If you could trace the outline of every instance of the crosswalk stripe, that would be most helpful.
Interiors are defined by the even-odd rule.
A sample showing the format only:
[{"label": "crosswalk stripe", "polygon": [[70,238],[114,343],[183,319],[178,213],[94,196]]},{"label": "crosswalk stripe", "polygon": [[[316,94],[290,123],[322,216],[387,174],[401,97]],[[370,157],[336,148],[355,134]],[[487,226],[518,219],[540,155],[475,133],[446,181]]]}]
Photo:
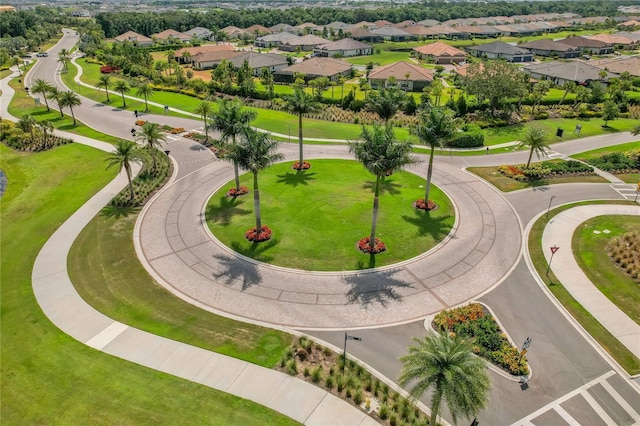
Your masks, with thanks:
[{"label": "crosswalk stripe", "polygon": [[552,408],[571,426],[580,426],[580,423],[574,418],[563,408],[559,405],[556,406]]},{"label": "crosswalk stripe", "polygon": [[611,394],[618,404],[634,419],[636,423],[640,423],[640,414],[614,389],[612,385],[605,380],[600,384],[606,389],[609,394]]},{"label": "crosswalk stripe", "polygon": [[616,423],[604,410],[588,391],[586,392],[582,392],[581,394],[586,401],[589,405],[601,418],[607,425],[615,425]]},{"label": "crosswalk stripe", "polygon": [[179,139],[172,136],[168,136],[167,134],[166,138],[172,140],[172,141],[176,141],[179,140]]}]

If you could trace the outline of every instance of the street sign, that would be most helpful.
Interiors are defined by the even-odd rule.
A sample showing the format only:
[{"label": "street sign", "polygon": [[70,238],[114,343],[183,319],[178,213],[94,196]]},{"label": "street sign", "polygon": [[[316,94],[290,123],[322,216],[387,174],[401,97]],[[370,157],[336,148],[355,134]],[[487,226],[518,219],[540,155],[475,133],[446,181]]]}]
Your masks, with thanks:
[{"label": "street sign", "polygon": [[551,246],[553,247],[550,247],[551,253],[554,254],[559,250],[559,247],[555,246]]},{"label": "street sign", "polygon": [[577,124],[575,128],[574,133],[576,135],[580,135],[582,129],[582,125],[581,124]]},{"label": "street sign", "polygon": [[362,339],[362,338],[354,336],[348,335],[345,337],[349,340],[361,341]]}]

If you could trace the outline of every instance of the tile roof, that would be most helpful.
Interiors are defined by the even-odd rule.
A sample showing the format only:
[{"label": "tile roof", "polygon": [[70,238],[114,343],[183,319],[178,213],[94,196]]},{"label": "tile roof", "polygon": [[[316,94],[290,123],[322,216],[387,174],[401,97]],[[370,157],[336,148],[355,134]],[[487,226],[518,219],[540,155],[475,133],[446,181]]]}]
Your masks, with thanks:
[{"label": "tile roof", "polygon": [[[528,65],[522,69],[553,78],[559,78],[565,80],[569,80],[577,82],[585,82],[589,80],[600,80],[599,74],[602,69],[582,61],[571,61],[567,62],[561,61],[550,61],[541,63]],[[612,73],[608,73],[606,79],[618,77],[618,74]]]},{"label": "tile roof", "polygon": [[196,36],[200,34],[213,34],[211,33],[213,32],[206,28],[202,27],[195,27],[183,33],[190,36]]},{"label": "tile roof", "polygon": [[255,41],[272,42],[284,42],[292,39],[300,37],[292,33],[286,32],[277,32],[267,35],[258,37]]},{"label": "tile roof", "polygon": [[528,54],[532,53],[527,49],[523,48],[519,46],[515,46],[501,41],[496,41],[490,43],[467,47],[467,50],[474,50],[480,52],[484,52],[498,54],[519,55]]},{"label": "tile roof", "polygon": [[442,42],[435,42],[433,43],[417,47],[412,50],[416,51],[422,54],[436,56],[466,56],[466,52]]},{"label": "tile roof", "polygon": [[418,25],[429,27],[437,25],[441,24],[440,23],[439,21],[431,19],[426,19],[415,23]]},{"label": "tile roof", "polygon": [[221,51],[216,51],[202,52],[192,56],[191,60],[195,63],[208,62],[221,61],[225,59],[230,59],[242,53],[242,52],[231,51],[227,50],[219,50]]},{"label": "tile roof", "polygon": [[290,32],[295,31],[294,27],[288,24],[286,24],[280,23],[273,26],[269,27],[272,33],[279,32]]},{"label": "tile roof", "polygon": [[416,64],[402,61],[375,68],[370,72],[368,79],[377,79],[386,80],[394,76],[398,81],[404,80],[417,81],[433,81],[434,77],[433,72],[429,69],[424,68]]},{"label": "tile roof", "polygon": [[351,70],[352,66],[351,64],[345,61],[333,58],[317,57],[314,57],[290,66],[278,72],[284,74],[292,74],[295,72],[299,72],[306,75],[323,76],[331,76]]},{"label": "tile roof", "polygon": [[623,56],[590,61],[591,64],[602,69],[606,69],[612,72],[620,74],[626,71],[627,72],[634,76],[640,76],[640,56],[636,55],[637,56]]},{"label": "tile roof", "polygon": [[372,33],[377,34],[383,36],[389,36],[393,37],[394,36],[405,37],[410,35],[412,35],[401,29],[391,26],[387,26],[371,30]]},{"label": "tile roof", "polygon": [[573,46],[559,42],[554,41],[549,39],[541,39],[523,43],[522,42],[519,46],[529,49],[545,50],[549,51],[566,52],[574,51],[579,49]]},{"label": "tile roof", "polygon": [[190,40],[191,38],[190,36],[172,29],[168,29],[158,33],[151,35],[157,39],[162,40],[166,40],[170,38],[176,38],[182,40]]},{"label": "tile roof", "polygon": [[329,40],[323,38],[312,34],[308,34],[308,35],[297,37],[293,39],[288,40],[283,44],[293,46],[314,45],[318,45],[325,44],[329,43]]},{"label": "tile roof", "polygon": [[287,58],[281,55],[273,53],[265,53],[263,54],[251,51],[246,52],[241,52],[237,55],[230,58],[229,61],[237,68],[241,67],[246,59],[248,62],[250,68],[259,68],[287,64]]},{"label": "tile roof", "polygon": [[271,30],[268,28],[261,25],[255,24],[243,30],[247,33],[256,34],[260,33],[261,34],[270,34]]},{"label": "tile roof", "polygon": [[604,41],[603,42],[612,44],[631,45],[638,44],[638,41],[630,38],[620,36],[616,36],[608,34],[596,34],[598,35],[588,36],[589,39]]},{"label": "tile roof", "polygon": [[235,51],[235,49],[232,45],[226,44],[219,44],[215,45],[205,45],[194,47],[186,47],[176,50],[174,54],[175,57],[181,57],[184,52],[189,52],[192,57],[200,53],[216,52],[223,51]]},{"label": "tile roof", "polygon": [[333,50],[348,50],[363,49],[372,48],[372,46],[350,38],[346,38],[333,42],[332,42],[317,46],[315,49],[332,51]]},{"label": "tile roof", "polygon": [[131,40],[133,39],[139,42],[150,42],[154,41],[150,38],[132,31],[128,31],[116,37],[115,36],[115,40],[121,42],[127,40]]},{"label": "tile roof", "polygon": [[603,41],[577,36],[573,36],[557,41],[559,42],[576,47],[583,48],[602,48],[609,47],[612,45]]}]

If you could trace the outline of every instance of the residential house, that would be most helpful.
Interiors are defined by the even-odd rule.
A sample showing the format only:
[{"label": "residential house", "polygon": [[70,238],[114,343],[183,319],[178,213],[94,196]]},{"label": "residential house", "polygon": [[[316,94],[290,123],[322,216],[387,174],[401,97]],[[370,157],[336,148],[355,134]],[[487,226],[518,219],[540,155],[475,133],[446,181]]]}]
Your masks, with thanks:
[{"label": "residential house", "polygon": [[509,24],[505,25],[496,25],[494,28],[499,31],[506,36],[514,36],[518,37],[536,35],[534,34],[538,34],[542,31],[538,28],[527,26],[523,24]]},{"label": "residential house", "polygon": [[183,33],[192,37],[196,37],[201,40],[210,40],[212,35],[213,35],[212,31],[206,28],[200,27],[195,27]]},{"label": "residential house", "polygon": [[264,35],[271,34],[271,30],[261,25],[256,24],[244,29],[244,33],[256,37]]},{"label": "residential house", "polygon": [[171,44],[177,42],[188,42],[191,40],[191,36],[177,31],[172,29],[168,29],[159,33],[153,34],[152,38],[162,43]]},{"label": "residential house", "polygon": [[437,38],[439,37],[439,34],[431,28],[419,25],[414,25],[414,26],[403,28],[403,32],[404,31],[413,35],[418,39],[421,40]]},{"label": "residential house", "polygon": [[376,27],[380,28],[386,26],[392,25],[392,22],[382,19],[374,22],[373,23]]},{"label": "residential house", "polygon": [[447,64],[458,63],[464,61],[467,55],[466,52],[442,42],[436,42],[426,45],[417,47],[413,49],[414,55],[420,59],[426,59],[431,61],[436,64]]},{"label": "residential house", "polygon": [[379,26],[372,22],[365,21],[361,21],[348,27],[347,29],[350,30],[354,28],[363,28],[368,30],[371,31],[375,29],[379,28]]},{"label": "residential house", "polygon": [[299,73],[303,74],[306,81],[321,77],[327,77],[332,81],[336,81],[341,77],[347,77],[351,75],[352,69],[352,65],[345,61],[339,59],[322,57],[313,57],[290,66],[274,73],[274,80],[282,82],[294,82],[294,73]]},{"label": "residential house", "polygon": [[471,36],[467,33],[459,30],[457,28],[445,25],[437,25],[429,28],[439,37],[443,37],[450,40],[467,39]]},{"label": "residential house", "polygon": [[280,45],[280,50],[291,52],[300,51],[311,51],[318,46],[329,43],[330,41],[321,37],[311,34],[307,34],[309,35],[302,36],[287,40]]},{"label": "residential house", "polygon": [[253,44],[257,47],[264,48],[277,47],[286,41],[294,39],[299,37],[297,35],[286,32],[279,32],[257,37]]},{"label": "residential house", "polygon": [[227,38],[231,40],[238,39],[242,37],[244,33],[244,30],[240,28],[233,26],[228,26],[220,30],[222,31],[220,32],[224,33]]},{"label": "residential house", "polygon": [[485,25],[464,25],[456,27],[456,30],[467,33],[470,37],[479,38],[494,38],[500,36],[501,32],[494,27]]},{"label": "residential house", "polygon": [[640,77],[640,55],[634,56],[622,56],[611,58],[607,58],[599,60],[590,61],[590,65],[618,74],[626,72],[635,77]]},{"label": "residential house", "polygon": [[199,70],[208,69],[213,68],[217,66],[224,60],[229,60],[234,57],[241,54],[242,52],[233,51],[227,50],[221,50],[217,51],[211,51],[198,53],[190,58],[194,69]]},{"label": "residential house", "polygon": [[349,25],[343,22],[339,21],[335,21],[326,25],[325,27],[330,30],[332,29],[336,32],[340,30],[341,28],[344,32],[344,30],[349,27]]},{"label": "residential house", "polygon": [[271,27],[268,27],[272,34],[273,33],[283,32],[294,33],[295,31],[294,27],[288,24],[281,23],[275,25]]},{"label": "residential house", "polygon": [[580,56],[581,52],[580,48],[554,41],[550,39],[541,39],[519,44],[520,47],[528,49],[537,55],[548,57],[557,57],[565,59],[570,58],[575,58]]},{"label": "residential house", "polygon": [[630,39],[640,41],[640,31],[629,32],[627,31],[621,31],[613,34],[611,35],[615,36],[624,37]]},{"label": "residential house", "polygon": [[480,57],[485,57],[489,59],[503,59],[509,62],[514,62],[518,63],[523,62],[530,62],[534,60],[533,53],[527,49],[519,46],[515,46],[501,41],[496,41],[490,43],[474,46],[467,47],[467,49],[473,56]]},{"label": "residential house", "polygon": [[242,67],[246,61],[254,76],[259,77],[266,70],[272,73],[282,70],[288,66],[288,62],[285,56],[273,53],[265,53],[263,54],[252,51],[246,51],[241,53],[228,59],[234,68],[238,69]]},{"label": "residential house", "polygon": [[357,27],[357,28],[351,27],[347,30],[344,30],[345,34],[354,39],[364,42],[376,43],[380,42],[384,39],[381,35],[375,34],[368,30],[364,28]]},{"label": "residential house", "polygon": [[127,41],[137,46],[151,46],[154,44],[154,40],[150,38],[132,31],[128,31],[118,36],[113,39],[117,42],[123,42]]},{"label": "residential house", "polygon": [[603,41],[577,36],[573,36],[558,41],[564,44],[570,45],[580,49],[582,53],[587,53],[591,54],[598,55],[610,54],[614,52],[614,48],[612,44],[607,43]]},{"label": "residential house", "polygon": [[416,23],[416,25],[427,27],[432,27],[440,24],[440,22],[436,20],[430,19],[426,19]]},{"label": "residential house", "polygon": [[313,33],[322,31],[322,27],[315,24],[313,23],[307,22],[302,24],[301,24],[294,27],[294,32],[296,32],[300,35],[309,34],[313,34]]},{"label": "residential house", "polygon": [[633,28],[640,27],[640,21],[633,19],[620,23],[618,26],[622,28]]},{"label": "residential house", "polygon": [[330,57],[345,57],[369,55],[373,54],[373,48],[372,46],[350,38],[343,39],[318,46],[313,51],[315,56]]},{"label": "residential house", "polygon": [[412,20],[406,20],[395,24],[391,24],[391,26],[398,28],[405,28],[410,27],[416,25],[416,22]]},{"label": "residential house", "polygon": [[372,88],[385,87],[389,85],[389,79],[395,79],[397,85],[407,91],[418,92],[428,85],[435,79],[432,71],[413,63],[402,61],[375,68],[368,74],[368,82]]},{"label": "residential house", "polygon": [[640,41],[628,37],[606,34],[596,34],[598,35],[588,36],[588,38],[594,40],[598,40],[612,45],[616,48],[628,50],[632,50],[638,48]]},{"label": "residential house", "polygon": [[227,44],[219,44],[215,45],[205,45],[194,47],[186,47],[179,49],[175,51],[174,56],[177,61],[181,63],[189,63],[193,62],[193,58],[200,53],[219,52],[225,51],[226,52],[235,52],[235,48],[231,45]]},{"label": "residential house", "polygon": [[385,40],[400,42],[409,40],[417,38],[416,36],[405,31],[399,28],[391,26],[386,26],[371,30],[371,32],[380,36]]},{"label": "residential house", "polygon": [[534,64],[529,64],[522,69],[532,77],[538,79],[546,79],[551,81],[557,85],[561,85],[567,81],[571,81],[581,85],[586,85],[593,81],[601,81],[606,82],[611,78],[618,78],[619,74],[608,72],[604,79],[600,75],[602,69],[582,61],[550,61]]}]

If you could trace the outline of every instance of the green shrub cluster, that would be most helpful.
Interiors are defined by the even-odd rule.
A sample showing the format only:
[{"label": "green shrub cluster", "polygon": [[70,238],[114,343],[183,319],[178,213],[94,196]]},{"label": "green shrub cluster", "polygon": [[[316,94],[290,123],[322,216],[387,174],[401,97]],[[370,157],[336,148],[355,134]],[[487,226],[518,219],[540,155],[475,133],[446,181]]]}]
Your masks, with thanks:
[{"label": "green shrub cluster", "polygon": [[476,125],[471,124],[467,124],[462,127],[463,132],[457,132],[447,143],[447,147],[458,148],[467,148],[480,147],[484,146],[484,134],[480,127]]},{"label": "green shrub cluster", "polygon": [[10,147],[17,150],[34,152],[47,150],[60,145],[63,145],[74,142],[71,139],[59,137],[52,134],[50,130],[46,130],[37,125],[32,127],[31,131],[26,132],[20,128],[14,123],[3,118],[0,122],[0,141]]},{"label": "green shrub cluster", "polygon": [[511,344],[494,319],[480,304],[470,304],[470,305],[441,312],[433,319],[433,325],[437,331],[452,333],[467,338],[474,339],[474,353],[494,363],[513,375],[526,375],[529,371],[525,355],[521,356],[519,351]]},{"label": "green shrub cluster", "polygon": [[156,168],[155,173],[151,168],[152,161],[149,152],[145,149],[141,149],[139,152],[143,164],[143,168],[133,181],[134,193],[134,199],[131,201],[128,187],[124,188],[121,192],[112,199],[111,205],[115,207],[122,207],[141,206],[148,200],[155,191],[161,187],[171,174],[171,170],[172,166],[169,157],[162,151],[156,149]]},{"label": "green shrub cluster", "polygon": [[615,152],[608,154],[589,160],[588,162],[601,170],[613,172],[626,172],[640,169],[640,149],[635,149],[623,152]]},{"label": "green shrub cluster", "polygon": [[498,168],[498,171],[507,177],[523,182],[538,180],[560,176],[573,175],[589,175],[594,173],[592,167],[583,163],[573,160],[553,160],[536,163],[532,163],[528,168],[524,164],[514,165],[503,165]]}]

